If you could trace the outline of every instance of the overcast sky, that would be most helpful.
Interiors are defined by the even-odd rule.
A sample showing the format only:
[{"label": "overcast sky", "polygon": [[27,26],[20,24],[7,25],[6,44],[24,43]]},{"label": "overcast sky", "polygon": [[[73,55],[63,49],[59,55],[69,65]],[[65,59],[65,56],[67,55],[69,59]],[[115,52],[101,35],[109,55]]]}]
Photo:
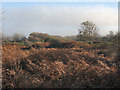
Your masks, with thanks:
[{"label": "overcast sky", "polygon": [[31,32],[38,32],[47,33],[53,35],[67,36],[68,35],[77,35],[79,26],[82,22],[87,21],[85,20],[91,21],[96,24],[96,25],[99,29],[99,33],[102,35],[104,35],[108,34],[110,30],[116,32],[118,31],[118,3],[116,2],[106,2],[108,3],[102,2],[78,2],[38,2],[40,3],[34,2],[15,2],[17,3],[11,2],[12,3],[5,2],[2,4],[3,10],[3,28],[3,33],[7,35],[12,35],[15,33],[20,33],[28,36]]}]

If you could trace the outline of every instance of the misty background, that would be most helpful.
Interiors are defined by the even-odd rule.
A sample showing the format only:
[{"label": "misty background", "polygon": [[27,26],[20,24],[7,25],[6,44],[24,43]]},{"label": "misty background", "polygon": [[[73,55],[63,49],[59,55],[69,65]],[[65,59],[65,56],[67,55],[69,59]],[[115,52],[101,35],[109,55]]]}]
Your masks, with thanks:
[{"label": "misty background", "polygon": [[96,25],[99,29],[99,34],[104,35],[108,34],[110,32],[108,31],[113,31],[115,34],[118,30],[118,7],[117,2],[93,2],[50,2],[26,2],[3,2],[2,5],[3,12],[2,15],[2,30],[4,34],[10,36],[14,34],[14,33],[18,33],[23,34],[27,36],[32,32],[36,32],[47,33],[51,35],[57,35],[64,36],[77,35],[78,33],[78,29],[81,23],[87,20],[90,21],[91,21],[96,24]]}]

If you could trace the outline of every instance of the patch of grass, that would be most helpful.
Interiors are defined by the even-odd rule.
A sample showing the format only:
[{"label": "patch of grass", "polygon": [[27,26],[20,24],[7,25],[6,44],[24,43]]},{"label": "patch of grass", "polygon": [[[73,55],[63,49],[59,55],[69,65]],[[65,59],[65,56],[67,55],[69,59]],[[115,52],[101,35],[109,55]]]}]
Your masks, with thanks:
[{"label": "patch of grass", "polygon": [[24,45],[24,43],[16,42],[11,42],[7,41],[7,43],[14,44]]}]

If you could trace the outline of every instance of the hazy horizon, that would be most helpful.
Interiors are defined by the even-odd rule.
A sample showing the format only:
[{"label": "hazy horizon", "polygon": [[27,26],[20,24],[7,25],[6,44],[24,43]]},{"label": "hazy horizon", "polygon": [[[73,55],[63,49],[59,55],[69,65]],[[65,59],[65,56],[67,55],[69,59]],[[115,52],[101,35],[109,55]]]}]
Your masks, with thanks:
[{"label": "hazy horizon", "polygon": [[26,36],[33,32],[37,32],[46,33],[52,35],[66,36],[77,35],[79,26],[82,22],[87,21],[87,20],[93,22],[99,29],[100,36],[101,35],[105,35],[109,33],[109,31],[117,32],[118,30],[118,3],[116,2],[73,2],[37,2],[39,3],[35,2],[4,2],[2,3],[3,13],[3,20],[2,24],[3,24],[2,29],[4,34],[10,36],[16,33],[24,34]]}]

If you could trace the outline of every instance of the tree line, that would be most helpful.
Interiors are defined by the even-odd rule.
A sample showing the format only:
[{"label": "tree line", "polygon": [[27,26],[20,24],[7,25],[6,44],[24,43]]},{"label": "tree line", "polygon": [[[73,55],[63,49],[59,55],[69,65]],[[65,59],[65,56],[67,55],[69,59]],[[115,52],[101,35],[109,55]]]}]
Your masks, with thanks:
[{"label": "tree line", "polygon": [[98,27],[92,22],[88,21],[84,21],[86,22],[82,22],[79,26],[78,33],[78,35],[74,36],[66,36],[64,37],[60,36],[56,36],[50,35],[46,33],[32,32],[34,33],[29,34],[28,38],[22,34],[16,33],[12,36],[11,37],[9,36],[5,36],[3,33],[2,37],[2,41],[5,42],[10,42],[8,41],[13,42],[27,43],[31,44],[29,43],[40,42],[48,42],[56,40],[61,41],[70,41],[74,40],[75,41],[79,41],[90,42],[90,43],[103,41],[106,42],[111,42],[118,43],[119,32],[116,34],[113,33],[113,31],[109,31],[111,32],[105,36],[103,36],[99,35],[98,31],[99,31]]}]

